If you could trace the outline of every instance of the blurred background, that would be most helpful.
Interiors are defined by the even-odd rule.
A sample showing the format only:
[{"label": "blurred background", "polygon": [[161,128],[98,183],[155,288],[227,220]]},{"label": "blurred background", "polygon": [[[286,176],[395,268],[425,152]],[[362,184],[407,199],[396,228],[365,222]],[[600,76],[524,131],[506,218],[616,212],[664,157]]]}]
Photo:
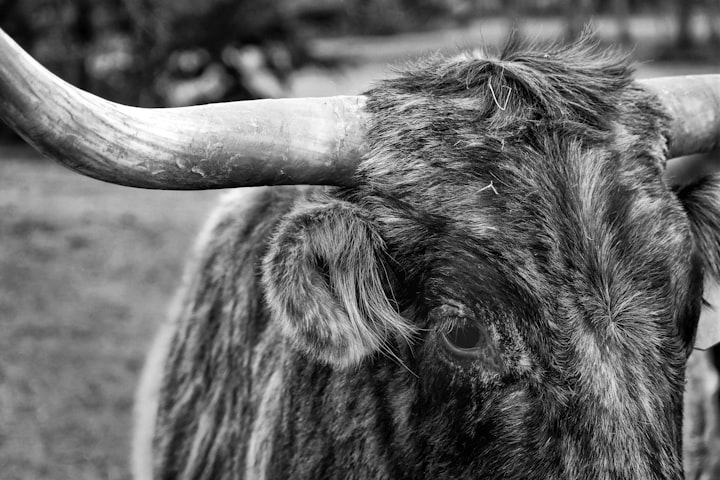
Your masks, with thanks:
[{"label": "blurred background", "polygon": [[[171,106],[265,97],[357,94],[368,88],[372,81],[393,75],[390,67],[428,53],[502,44],[512,28],[525,38],[541,43],[572,41],[589,21],[602,42],[632,50],[640,77],[697,73],[720,73],[720,0],[202,0],[0,0],[0,26],[43,64],[73,84],[114,101],[141,106]],[[129,479],[128,459],[133,393],[147,348],[166,308],[197,230],[217,198],[217,192],[156,192],[108,185],[73,174],[40,157],[0,123],[0,477],[4,479]],[[719,161],[717,152],[707,157]]]}]

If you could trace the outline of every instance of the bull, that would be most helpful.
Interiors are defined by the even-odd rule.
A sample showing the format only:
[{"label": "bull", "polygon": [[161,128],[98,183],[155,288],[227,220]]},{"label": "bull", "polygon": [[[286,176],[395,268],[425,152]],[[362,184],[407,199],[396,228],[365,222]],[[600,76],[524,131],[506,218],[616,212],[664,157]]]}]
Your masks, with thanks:
[{"label": "bull", "polygon": [[[152,348],[139,390],[134,466],[138,479],[451,479],[469,478],[682,479],[683,391],[706,281],[720,281],[720,178],[710,175],[676,187],[664,178],[668,158],[716,148],[720,143],[720,77],[702,76],[634,82],[626,59],[600,50],[588,38],[570,47],[531,49],[511,42],[497,57],[474,52],[423,61],[358,97],[257,101],[175,109],[146,110],[113,104],[75,89],[48,73],[3,35],[0,47],[0,115],[36,148],[75,170],[109,182],[145,188],[194,189],[274,185],[230,192],[205,228],[170,315]],[[692,385],[717,387],[693,376]]]}]

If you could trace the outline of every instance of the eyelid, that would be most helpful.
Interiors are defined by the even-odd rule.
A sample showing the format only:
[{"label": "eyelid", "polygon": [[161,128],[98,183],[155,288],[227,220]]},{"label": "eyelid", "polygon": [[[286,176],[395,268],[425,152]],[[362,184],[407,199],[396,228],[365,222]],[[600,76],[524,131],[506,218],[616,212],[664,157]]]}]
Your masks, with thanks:
[{"label": "eyelid", "polygon": [[432,309],[430,315],[439,319],[458,318],[468,318],[472,316],[466,307],[462,304],[450,301],[445,301],[444,303]]}]

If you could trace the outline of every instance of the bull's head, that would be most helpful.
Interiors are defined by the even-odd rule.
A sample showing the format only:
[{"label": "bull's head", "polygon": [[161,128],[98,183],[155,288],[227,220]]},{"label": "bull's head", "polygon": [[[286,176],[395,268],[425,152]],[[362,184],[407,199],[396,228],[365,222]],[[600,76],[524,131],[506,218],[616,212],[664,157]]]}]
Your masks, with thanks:
[{"label": "bull's head", "polygon": [[498,59],[472,55],[430,63],[375,88],[367,97],[247,102],[178,109],[144,110],[115,105],[78,91],[51,76],[4,37],[0,49],[0,115],[36,147],[77,171],[111,182],[142,187],[187,189],[299,183],[341,186],[298,204],[279,226],[262,265],[267,303],[296,350],[339,369],[370,363],[388,396],[393,457],[411,477],[531,478],[538,471],[555,478],[678,478],[683,367],[691,348],[701,304],[703,276],[720,278],[720,183],[707,178],[675,191],[662,179],[667,157],[709,150],[720,145],[720,77],[687,77],[632,83],[624,63],[583,48],[520,54],[511,49]]}]

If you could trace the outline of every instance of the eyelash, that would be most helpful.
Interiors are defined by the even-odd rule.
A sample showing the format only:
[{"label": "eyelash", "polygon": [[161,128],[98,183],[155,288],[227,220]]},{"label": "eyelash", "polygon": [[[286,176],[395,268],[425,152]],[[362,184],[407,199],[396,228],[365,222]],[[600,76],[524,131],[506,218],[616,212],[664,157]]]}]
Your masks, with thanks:
[{"label": "eyelash", "polygon": [[452,316],[447,319],[439,329],[440,333],[447,334],[451,333],[452,331],[462,327],[466,324],[470,322],[469,318],[457,316]]}]

